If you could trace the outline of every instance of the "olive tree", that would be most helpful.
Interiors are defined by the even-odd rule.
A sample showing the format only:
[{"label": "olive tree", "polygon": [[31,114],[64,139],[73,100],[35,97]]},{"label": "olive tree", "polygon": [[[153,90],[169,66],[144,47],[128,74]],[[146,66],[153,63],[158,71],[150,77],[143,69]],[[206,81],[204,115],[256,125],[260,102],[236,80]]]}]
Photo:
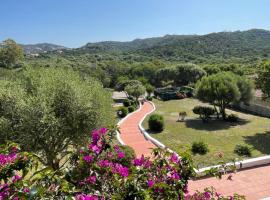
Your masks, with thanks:
[{"label": "olive tree", "polygon": [[20,60],[23,58],[23,50],[14,40],[8,39],[4,41],[3,42],[2,46],[0,46],[0,67],[10,68],[11,67],[15,64]]},{"label": "olive tree", "polygon": [[126,90],[127,94],[135,98],[137,102],[138,100],[138,99],[141,95],[145,94],[146,90],[144,86],[141,84],[130,84],[125,87],[125,92]]},{"label": "olive tree", "polygon": [[59,169],[59,164],[61,159],[68,154],[70,149],[79,147],[85,144],[88,140],[90,131],[98,127],[111,125],[112,121],[111,98],[109,92],[102,88],[100,83],[92,79],[82,79],[80,75],[70,70],[50,68],[46,69],[28,69],[24,71],[20,79],[15,81],[1,80],[0,87],[0,143],[10,140],[19,143],[25,150],[34,152],[39,154],[42,163],[55,169]]}]

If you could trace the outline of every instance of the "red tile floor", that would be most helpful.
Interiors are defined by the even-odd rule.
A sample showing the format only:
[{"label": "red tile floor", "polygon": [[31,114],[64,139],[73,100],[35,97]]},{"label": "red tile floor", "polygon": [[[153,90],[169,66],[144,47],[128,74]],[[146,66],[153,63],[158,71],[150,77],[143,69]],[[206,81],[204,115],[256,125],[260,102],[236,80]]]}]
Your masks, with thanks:
[{"label": "red tile floor", "polygon": [[[212,186],[219,192],[225,195],[231,195],[235,193],[241,194],[246,196],[247,200],[256,200],[268,197],[270,197],[270,165],[253,168],[240,171],[233,175],[231,180],[228,180],[225,175],[221,180],[214,178],[206,178],[194,181],[189,181],[189,191],[195,191],[197,190],[202,191],[204,188]],[[135,112],[126,118],[120,125],[121,138],[124,143],[128,145],[134,149],[137,156],[141,156],[142,153],[146,156],[151,156],[151,148],[155,148],[155,145],[149,141],[146,140],[139,130],[138,125],[140,121],[146,114],[154,109],[151,103],[147,102],[142,106],[141,111]]]}]

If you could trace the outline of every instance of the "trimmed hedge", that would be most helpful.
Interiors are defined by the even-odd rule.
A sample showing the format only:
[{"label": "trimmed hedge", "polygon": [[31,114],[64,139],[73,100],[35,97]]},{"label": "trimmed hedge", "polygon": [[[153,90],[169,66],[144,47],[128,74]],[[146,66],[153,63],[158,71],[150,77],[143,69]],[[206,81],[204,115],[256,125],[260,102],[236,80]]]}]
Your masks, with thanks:
[{"label": "trimmed hedge", "polygon": [[164,117],[162,115],[156,114],[152,114],[149,119],[148,122],[149,129],[156,132],[160,132],[164,130]]}]

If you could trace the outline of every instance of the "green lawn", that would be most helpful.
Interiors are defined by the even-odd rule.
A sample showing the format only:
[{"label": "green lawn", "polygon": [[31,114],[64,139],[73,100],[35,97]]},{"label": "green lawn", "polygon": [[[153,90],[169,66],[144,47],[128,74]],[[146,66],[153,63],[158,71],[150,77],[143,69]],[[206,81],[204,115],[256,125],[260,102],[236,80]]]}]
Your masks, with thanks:
[{"label": "green lawn", "polygon": [[[228,122],[220,121],[211,121],[208,123],[204,123],[199,119],[197,115],[193,114],[192,110],[194,106],[202,104],[201,102],[195,99],[184,99],[182,100],[178,100],[164,101],[154,100],[157,109],[156,112],[163,115],[165,119],[165,130],[160,133],[153,133],[152,136],[157,139],[176,152],[182,152],[187,149],[189,149],[193,141],[203,141],[209,145],[210,152],[205,155],[193,155],[194,162],[197,167],[201,167],[216,164],[219,160],[217,156],[217,152],[223,152],[225,161],[230,161],[235,158],[243,159],[233,153],[234,148],[236,144],[245,144],[252,147],[252,157],[258,157],[266,154],[270,154],[270,119],[268,118],[260,117],[248,114],[227,110],[227,113],[236,113],[242,120],[236,125]],[[179,111],[186,111],[188,115],[185,122],[177,122]],[[148,127],[147,122],[148,118],[142,123],[147,130]]]}]

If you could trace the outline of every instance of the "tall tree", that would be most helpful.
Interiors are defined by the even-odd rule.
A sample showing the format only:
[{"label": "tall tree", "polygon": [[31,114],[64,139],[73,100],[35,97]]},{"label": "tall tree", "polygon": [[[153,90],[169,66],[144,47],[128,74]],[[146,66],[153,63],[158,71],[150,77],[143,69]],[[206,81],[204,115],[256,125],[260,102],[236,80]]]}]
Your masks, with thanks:
[{"label": "tall tree", "polygon": [[2,47],[0,47],[0,65],[1,67],[10,68],[14,66],[17,62],[23,58],[23,50],[14,40],[8,39],[3,42]]},{"label": "tall tree", "polygon": [[214,106],[218,106],[223,119],[225,120],[226,118],[226,113],[225,111],[229,104],[233,102],[239,101],[241,97],[241,94],[238,87],[236,78],[230,73],[218,73],[218,74],[205,77],[197,84],[196,91],[196,95],[199,100],[213,104]]},{"label": "tall tree", "polygon": [[256,81],[256,83],[257,87],[261,89],[263,93],[265,99],[266,98],[270,98],[270,61],[263,63],[259,66],[258,77]]}]

